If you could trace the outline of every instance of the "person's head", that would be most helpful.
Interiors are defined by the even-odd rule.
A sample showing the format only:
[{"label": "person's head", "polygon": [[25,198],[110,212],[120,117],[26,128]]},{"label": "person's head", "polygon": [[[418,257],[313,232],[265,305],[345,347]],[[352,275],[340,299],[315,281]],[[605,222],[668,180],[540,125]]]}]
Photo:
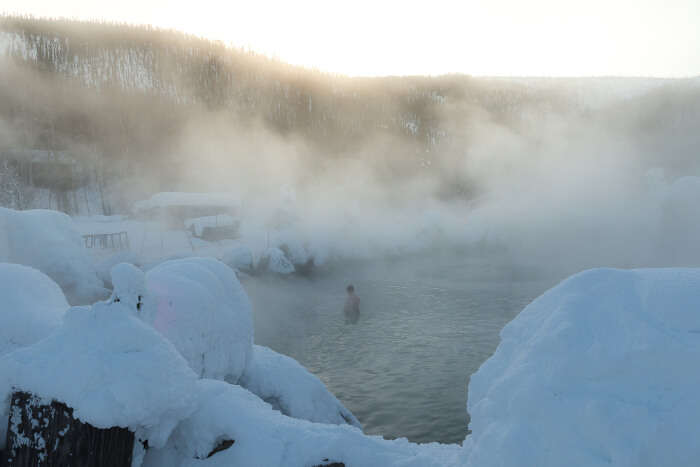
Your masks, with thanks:
[{"label": "person's head", "polygon": [[346,287],[347,294],[353,294],[354,292],[354,286],[351,284]]}]

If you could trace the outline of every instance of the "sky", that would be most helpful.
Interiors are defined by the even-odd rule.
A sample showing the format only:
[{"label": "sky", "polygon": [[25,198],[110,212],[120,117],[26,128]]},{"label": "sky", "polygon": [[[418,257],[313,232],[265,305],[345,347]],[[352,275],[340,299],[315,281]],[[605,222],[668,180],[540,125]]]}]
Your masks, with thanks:
[{"label": "sky", "polygon": [[249,48],[294,64],[329,72],[365,76],[460,73],[501,76],[637,76],[682,77],[700,75],[700,0],[467,0],[459,1],[433,0],[417,2],[409,0],[303,0],[285,1],[257,0],[245,1],[191,0],[0,0],[0,11],[46,17],[65,17],[83,19],[102,19],[176,29],[236,46]]}]

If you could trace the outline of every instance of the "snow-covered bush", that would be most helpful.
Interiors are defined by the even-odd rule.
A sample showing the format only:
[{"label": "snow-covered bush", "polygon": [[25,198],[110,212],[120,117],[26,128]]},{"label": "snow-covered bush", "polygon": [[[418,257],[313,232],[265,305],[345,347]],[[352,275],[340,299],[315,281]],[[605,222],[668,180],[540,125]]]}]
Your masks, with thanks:
[{"label": "snow-covered bush", "polygon": [[616,270],[597,269],[575,275],[541,296],[523,310],[501,333],[501,342],[495,354],[470,378],[468,404],[472,434],[465,442],[465,459],[468,466],[617,466],[695,466],[700,456],[700,446],[697,442],[697,421],[700,417],[700,373],[695,369],[700,357],[700,269]]},{"label": "snow-covered bush", "polygon": [[225,379],[235,382],[239,379],[252,353],[253,331],[251,304],[233,270],[219,261],[209,258],[187,258],[165,262],[146,272],[146,286],[149,302],[145,308],[144,317],[151,325],[172,342],[199,376],[214,379]]},{"label": "snow-covered bush", "polygon": [[315,422],[337,424],[348,424],[361,428],[361,424],[349,410],[345,408],[317,377],[309,372],[294,359],[277,353],[266,347],[255,345],[251,362],[246,368],[239,382],[243,386],[286,415]]},{"label": "snow-covered bush", "polygon": [[109,295],[99,278],[79,235],[70,217],[57,211],[39,210],[22,211],[0,208],[0,261],[26,265],[38,269],[53,279],[62,289],[71,304],[90,304]]},{"label": "snow-covered bush", "polygon": [[69,307],[64,295],[59,286],[50,278],[36,269],[20,265],[0,262],[0,356],[19,348],[33,344],[46,336],[60,325],[64,314]]},{"label": "snow-covered bush", "polygon": [[284,275],[294,273],[296,268],[294,266],[282,250],[278,248],[271,247],[266,249],[261,256],[258,267],[264,271],[268,271]]},{"label": "snow-covered bush", "polygon": [[29,392],[43,399],[61,401],[74,409],[73,416],[98,428],[127,427],[152,446],[163,446],[178,422],[190,415],[196,407],[195,384],[197,377],[170,342],[136,316],[136,311],[122,302],[99,302],[92,307],[71,308],[64,317],[63,324],[50,335],[32,346],[19,349],[0,358],[0,443],[5,444],[8,421],[8,406],[10,393],[16,389]]}]

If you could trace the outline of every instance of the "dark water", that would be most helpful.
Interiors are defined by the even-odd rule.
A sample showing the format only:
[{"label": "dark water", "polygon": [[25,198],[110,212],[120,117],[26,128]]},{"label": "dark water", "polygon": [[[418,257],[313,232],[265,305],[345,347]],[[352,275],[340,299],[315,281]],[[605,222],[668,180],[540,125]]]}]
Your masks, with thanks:
[{"label": "dark water", "polygon": [[[348,265],[321,272],[311,279],[248,278],[243,281],[254,305],[256,342],[293,357],[324,381],[327,386],[362,422],[366,433],[382,435],[388,438],[405,437],[416,442],[461,443],[467,434],[468,416],[466,412],[467,385],[469,377],[494,351],[499,341],[498,333],[525,305],[557,281],[531,270],[517,269],[503,259],[448,256]],[[361,317],[357,325],[344,325],[342,311],[347,283],[353,283],[361,300]]]}]

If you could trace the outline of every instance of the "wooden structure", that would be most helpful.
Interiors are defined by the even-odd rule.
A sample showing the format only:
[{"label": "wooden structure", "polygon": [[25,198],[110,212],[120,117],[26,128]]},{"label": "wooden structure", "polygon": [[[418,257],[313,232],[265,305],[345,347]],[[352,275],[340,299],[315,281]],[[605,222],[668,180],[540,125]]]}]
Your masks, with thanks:
[{"label": "wooden structure", "polygon": [[92,248],[113,249],[117,250],[130,249],[130,243],[127,231],[122,231],[122,232],[82,235],[86,248]]},{"label": "wooden structure", "polygon": [[11,398],[10,416],[8,422],[5,458],[0,465],[10,467],[131,467],[134,440],[134,434],[126,428],[115,427],[107,429],[99,429],[73,418],[73,409],[63,403],[54,401],[48,404],[37,397],[25,392],[14,392]]}]

